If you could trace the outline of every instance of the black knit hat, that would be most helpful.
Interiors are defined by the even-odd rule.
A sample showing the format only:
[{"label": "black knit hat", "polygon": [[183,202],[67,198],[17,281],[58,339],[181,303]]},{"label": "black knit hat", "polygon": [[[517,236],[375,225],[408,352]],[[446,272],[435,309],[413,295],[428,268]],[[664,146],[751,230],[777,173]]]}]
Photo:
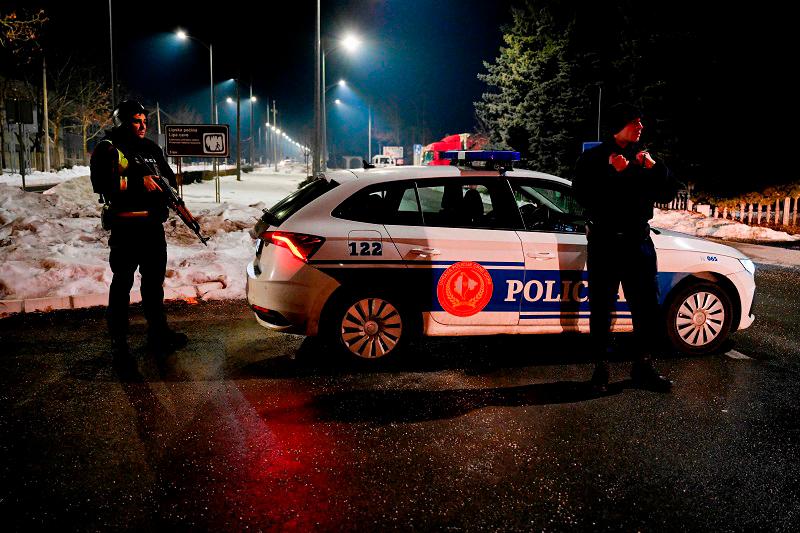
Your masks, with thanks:
[{"label": "black knit hat", "polygon": [[631,104],[625,103],[618,103],[612,106],[611,106],[607,113],[605,122],[611,134],[616,134],[621,130],[629,123],[637,118],[642,118],[641,110]]}]

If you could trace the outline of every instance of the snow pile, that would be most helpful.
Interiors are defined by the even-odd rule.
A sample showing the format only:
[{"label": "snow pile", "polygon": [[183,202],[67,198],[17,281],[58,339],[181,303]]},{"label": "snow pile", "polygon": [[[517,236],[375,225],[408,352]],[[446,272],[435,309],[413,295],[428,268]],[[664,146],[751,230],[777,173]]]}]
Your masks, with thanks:
[{"label": "snow pile", "polygon": [[654,217],[651,221],[651,225],[655,227],[702,237],[712,237],[722,239],[754,241],[766,242],[793,241],[800,240],[800,235],[791,235],[785,232],[776,231],[768,228],[747,225],[735,221],[710,217],[697,213],[685,211],[669,211],[654,209]]},{"label": "snow pile", "polygon": [[[88,177],[81,177],[58,185],[44,194],[24,192],[19,187],[0,184],[0,292],[0,299],[13,299],[107,293],[112,277],[108,262],[108,233],[100,228],[99,205]],[[253,257],[254,241],[249,234],[265,205],[271,205],[296,188],[303,176],[254,175],[247,174],[249,180],[238,183],[259,191],[253,195],[263,200],[248,206],[230,202],[213,204],[213,183],[188,185],[184,188],[186,192],[196,190],[197,204],[186,201],[200,223],[203,234],[211,237],[207,248],[173,213],[165,226],[168,245],[168,260],[165,287],[172,288],[216,281],[225,287],[203,295],[207,299],[232,299],[245,297],[245,266]],[[222,186],[224,202],[234,191],[235,177],[227,177]],[[133,290],[140,288],[140,278],[137,272]]]},{"label": "snow pile", "polygon": [[60,202],[57,196],[23,192],[17,187],[0,184],[0,280],[0,299],[10,299],[106,292],[111,278],[107,263],[107,235],[99,227],[99,218],[88,216],[81,217],[73,202]]},{"label": "snow pile", "polygon": [[[32,186],[61,183],[80,176],[90,176],[90,170],[88,166],[75,166],[69,169],[63,169],[56,172],[46,172],[36,171],[30,174],[26,174],[25,181],[26,186]],[[22,187],[22,178],[20,173],[4,173],[0,177],[0,184],[4,184]]]}]

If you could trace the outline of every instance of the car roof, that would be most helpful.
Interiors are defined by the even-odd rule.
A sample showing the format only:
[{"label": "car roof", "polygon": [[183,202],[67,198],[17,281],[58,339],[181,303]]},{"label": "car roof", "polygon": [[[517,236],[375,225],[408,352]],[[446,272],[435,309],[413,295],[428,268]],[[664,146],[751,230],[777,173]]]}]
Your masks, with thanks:
[{"label": "car roof", "polygon": [[506,172],[504,176],[496,171],[489,171],[466,169],[448,165],[439,166],[403,166],[383,168],[355,169],[327,171],[322,176],[327,180],[334,180],[340,183],[358,181],[367,184],[410,179],[419,179],[468,176],[493,176],[498,178],[511,177],[527,177],[541,179],[567,185],[572,184],[569,180],[550,174],[528,170],[515,170]]}]

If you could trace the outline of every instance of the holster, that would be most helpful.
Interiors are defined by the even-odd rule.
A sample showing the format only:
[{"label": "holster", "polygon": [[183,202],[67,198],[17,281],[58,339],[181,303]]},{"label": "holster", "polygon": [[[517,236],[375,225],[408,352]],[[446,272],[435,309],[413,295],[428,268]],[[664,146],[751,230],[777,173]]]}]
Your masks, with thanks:
[{"label": "holster", "polygon": [[102,229],[103,229],[109,232],[112,228],[113,215],[110,203],[105,202],[103,205],[100,216]]}]

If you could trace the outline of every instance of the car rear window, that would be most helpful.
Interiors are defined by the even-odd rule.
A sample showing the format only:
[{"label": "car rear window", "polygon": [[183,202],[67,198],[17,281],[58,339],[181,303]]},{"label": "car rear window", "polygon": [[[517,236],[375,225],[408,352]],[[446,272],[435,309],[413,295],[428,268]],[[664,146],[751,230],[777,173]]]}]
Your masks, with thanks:
[{"label": "car rear window", "polygon": [[333,211],[332,215],[338,218],[370,223],[393,225],[421,225],[422,221],[413,181],[369,186],[359,191],[345,201]]},{"label": "car rear window", "polygon": [[308,183],[288,196],[281,200],[272,207],[264,211],[262,220],[274,226],[278,226],[298,211],[316,199],[333,189],[340,184],[333,180],[328,181],[322,178],[318,178]]}]

